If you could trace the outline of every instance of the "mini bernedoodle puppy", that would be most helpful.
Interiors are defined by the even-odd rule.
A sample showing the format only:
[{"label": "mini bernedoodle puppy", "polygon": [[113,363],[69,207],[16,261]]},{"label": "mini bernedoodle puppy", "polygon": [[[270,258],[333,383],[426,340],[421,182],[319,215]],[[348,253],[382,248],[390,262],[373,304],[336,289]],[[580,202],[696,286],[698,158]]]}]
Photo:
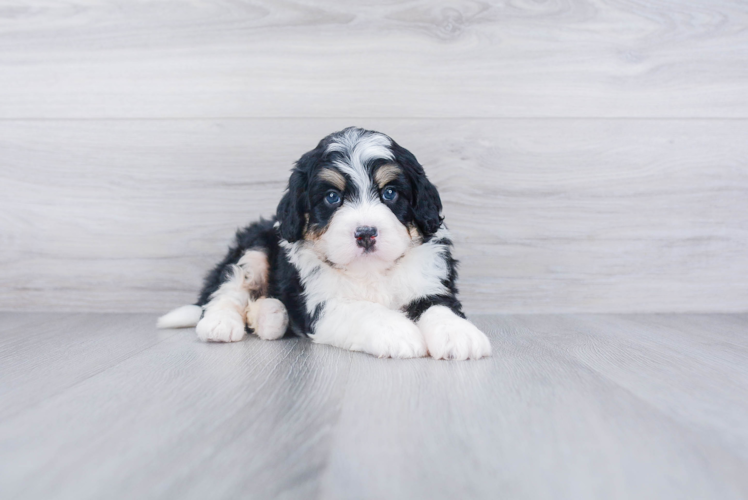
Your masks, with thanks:
[{"label": "mini bernedoodle puppy", "polygon": [[314,341],[381,357],[405,358],[429,356],[440,359],[475,359],[491,355],[489,338],[466,319],[456,295],[456,263],[451,254],[452,243],[441,216],[441,198],[413,154],[382,133],[351,127],[323,138],[315,149],[303,155],[293,168],[286,191],[272,220],[261,220],[237,232],[236,241],[222,261],[208,274],[196,305],[181,307],[158,319],[159,328],[195,327],[200,340],[226,342],[241,341],[248,330],[265,340],[279,339],[288,333],[307,335]]}]

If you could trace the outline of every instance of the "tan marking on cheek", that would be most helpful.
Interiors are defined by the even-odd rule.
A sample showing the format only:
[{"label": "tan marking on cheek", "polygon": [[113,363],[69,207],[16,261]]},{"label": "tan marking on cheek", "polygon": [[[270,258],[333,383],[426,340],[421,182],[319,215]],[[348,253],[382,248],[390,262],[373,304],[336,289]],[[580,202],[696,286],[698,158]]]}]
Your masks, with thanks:
[{"label": "tan marking on cheek", "polygon": [[329,226],[320,227],[322,226],[313,225],[309,226],[307,218],[307,225],[305,229],[303,238],[307,241],[314,242],[318,241],[327,230]]},{"label": "tan marking on cheek", "polygon": [[334,170],[328,168],[324,168],[319,172],[318,177],[320,180],[325,181],[331,184],[341,191],[345,190],[346,181],[344,176],[340,173]]},{"label": "tan marking on cheek", "polygon": [[310,215],[308,214],[304,214],[305,219],[305,223],[303,231],[303,239],[307,241],[316,241],[319,237],[324,231],[320,232],[318,227],[314,225],[309,225]]},{"label": "tan marking on cheek", "polygon": [[422,241],[422,237],[416,226],[413,224],[409,224],[408,227],[408,233],[410,237],[414,244],[420,244]]},{"label": "tan marking on cheek", "polygon": [[401,174],[402,170],[398,166],[390,164],[386,164],[379,167],[374,177],[377,184],[380,189],[384,188],[386,185],[396,179]]}]

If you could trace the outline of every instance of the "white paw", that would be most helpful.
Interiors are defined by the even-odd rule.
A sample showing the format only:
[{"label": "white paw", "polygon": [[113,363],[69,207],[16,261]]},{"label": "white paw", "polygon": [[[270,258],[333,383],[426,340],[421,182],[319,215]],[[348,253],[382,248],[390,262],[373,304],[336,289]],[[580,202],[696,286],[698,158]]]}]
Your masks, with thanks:
[{"label": "white paw", "polygon": [[288,314],[286,308],[282,302],[273,298],[262,298],[250,303],[247,310],[247,317],[248,323],[253,329],[256,335],[262,339],[267,340],[275,340],[280,338],[285,334],[288,324]]},{"label": "white paw", "polygon": [[373,331],[360,342],[349,347],[351,350],[362,351],[381,358],[389,357],[394,358],[410,358],[423,357],[428,354],[425,340],[421,332],[416,325],[405,317],[393,312],[392,315],[385,315],[371,325]]},{"label": "white paw", "polygon": [[199,338],[204,341],[223,342],[234,342],[242,340],[245,335],[245,324],[243,319],[240,314],[234,311],[223,310],[219,311],[206,312],[204,317],[199,322],[196,327],[196,331]]},{"label": "white paw", "polygon": [[444,306],[433,306],[423,313],[418,322],[418,326],[425,337],[429,353],[435,359],[453,359],[457,360],[476,359],[491,355],[491,346],[487,336],[470,322],[457,316],[448,308]]}]

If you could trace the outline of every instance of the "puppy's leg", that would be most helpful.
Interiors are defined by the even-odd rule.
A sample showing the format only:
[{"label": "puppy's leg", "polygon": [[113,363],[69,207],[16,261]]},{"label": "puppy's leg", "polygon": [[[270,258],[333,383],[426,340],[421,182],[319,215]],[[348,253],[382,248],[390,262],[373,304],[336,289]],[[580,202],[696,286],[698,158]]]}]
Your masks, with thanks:
[{"label": "puppy's leg", "polygon": [[442,305],[435,305],[426,310],[420,317],[417,323],[425,338],[430,355],[437,359],[453,359],[457,360],[476,359],[491,355],[491,345],[485,334],[467,320],[460,317],[447,307]]},{"label": "puppy's leg", "polygon": [[226,279],[211,296],[210,300],[204,307],[204,315],[196,327],[196,331],[200,339],[207,341],[230,342],[238,341],[243,339],[246,331],[245,326],[246,310],[252,296],[258,296],[265,293],[268,270],[268,261],[264,252],[255,250],[247,250],[236,265],[232,265]]},{"label": "puppy's leg", "polygon": [[314,328],[315,332],[312,338],[314,342],[332,345],[354,351],[362,351],[378,357],[409,358],[426,356],[427,352],[425,340],[418,327],[401,312],[389,309],[379,304],[362,301],[345,302],[337,301],[327,301]]}]

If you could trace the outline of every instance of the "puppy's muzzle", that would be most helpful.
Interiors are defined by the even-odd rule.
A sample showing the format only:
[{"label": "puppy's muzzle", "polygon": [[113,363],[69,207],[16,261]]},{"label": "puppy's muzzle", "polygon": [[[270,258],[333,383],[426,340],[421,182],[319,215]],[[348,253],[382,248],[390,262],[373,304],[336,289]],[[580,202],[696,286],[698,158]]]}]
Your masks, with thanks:
[{"label": "puppy's muzzle", "polygon": [[356,240],[356,244],[360,247],[364,248],[365,253],[369,251],[374,247],[378,233],[376,227],[364,226],[356,228],[354,235]]}]

